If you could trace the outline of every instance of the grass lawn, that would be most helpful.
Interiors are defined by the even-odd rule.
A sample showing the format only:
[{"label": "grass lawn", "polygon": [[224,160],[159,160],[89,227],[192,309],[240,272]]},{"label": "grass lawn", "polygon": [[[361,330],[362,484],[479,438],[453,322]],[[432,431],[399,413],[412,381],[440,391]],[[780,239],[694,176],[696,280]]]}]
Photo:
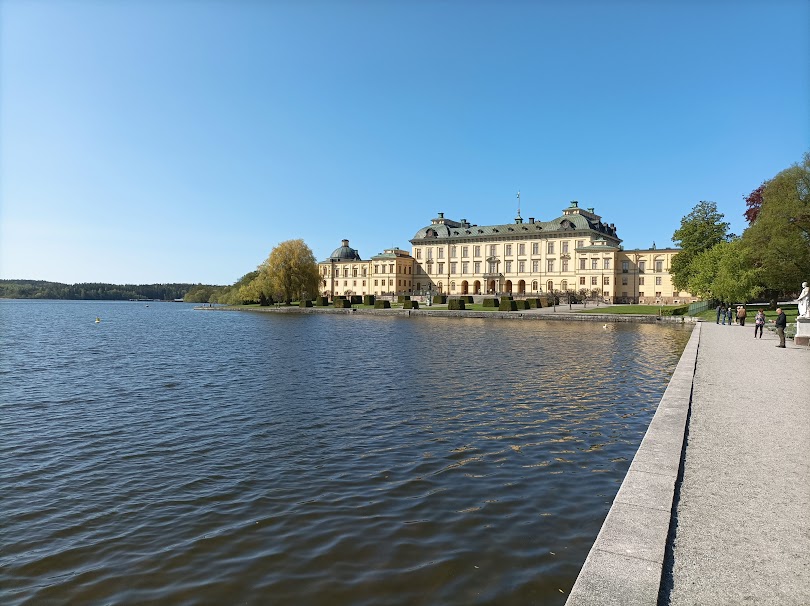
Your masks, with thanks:
[{"label": "grass lawn", "polygon": [[[759,309],[764,309],[766,318],[766,327],[776,321],[777,314],[775,310],[770,310],[764,305],[746,305],[746,327],[749,325],[753,326],[756,313]],[[785,305],[781,306],[786,315],[788,324],[795,323],[798,315],[798,307],[795,305]],[[716,308],[701,313],[696,316],[704,321],[716,322]]]},{"label": "grass lawn", "polygon": [[658,316],[660,309],[669,309],[675,307],[682,307],[681,305],[671,306],[647,305],[615,305],[611,306],[602,306],[580,311],[580,313],[613,314],[655,315]]}]

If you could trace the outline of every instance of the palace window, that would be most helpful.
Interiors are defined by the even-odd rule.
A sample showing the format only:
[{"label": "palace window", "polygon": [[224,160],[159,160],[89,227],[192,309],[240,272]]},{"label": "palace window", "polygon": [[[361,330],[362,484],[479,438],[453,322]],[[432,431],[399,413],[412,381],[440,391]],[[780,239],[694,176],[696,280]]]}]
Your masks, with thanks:
[{"label": "palace window", "polygon": [[451,274],[455,274],[457,271],[457,263],[455,262],[451,262],[450,265],[450,272]]},{"label": "palace window", "polygon": [[415,251],[415,257],[418,261],[419,260],[422,258],[421,253],[422,252],[421,248],[416,248]]},{"label": "palace window", "polygon": [[657,291],[655,295],[655,296],[660,298],[662,295],[663,294],[659,291]]},{"label": "palace window", "polygon": [[629,269],[629,262],[627,261],[622,261],[622,272],[624,273],[628,273]]},{"label": "palace window", "polygon": [[357,281],[355,280],[353,280],[353,286],[357,287],[355,286],[357,286]]},{"label": "palace window", "polygon": [[622,285],[625,286],[628,284],[628,279],[626,276],[622,276]]},{"label": "palace window", "polygon": [[525,273],[525,261],[521,260],[518,263],[518,272],[521,273]]},{"label": "palace window", "polygon": [[645,278],[643,277],[639,277],[638,282],[640,286],[645,284]]},{"label": "palace window", "polygon": [[389,273],[394,273],[394,264],[389,264]]},{"label": "palace window", "polygon": [[378,281],[376,278],[374,281],[374,286],[378,286]]},{"label": "palace window", "polygon": [[505,263],[505,272],[507,273],[511,273],[512,269],[512,261],[508,260]]},{"label": "palace window", "polygon": [[461,252],[462,258],[467,258],[469,255],[469,247],[467,246],[462,246],[462,248]]},{"label": "palace window", "polygon": [[593,270],[597,270],[598,268],[598,259],[591,259],[591,269]]},{"label": "palace window", "polygon": [[532,272],[534,273],[538,273],[539,269],[539,261],[535,260],[533,260],[532,263]]},{"label": "palace window", "polygon": [[441,281],[437,283],[437,288],[440,293],[443,292],[443,284]]},{"label": "palace window", "polygon": [[354,268],[352,269],[353,277],[357,277],[358,276],[358,272],[357,268]]},{"label": "palace window", "polygon": [[566,258],[560,261],[562,266],[561,271],[564,272],[568,272],[569,270],[569,262]]},{"label": "palace window", "polygon": [[611,268],[611,260],[607,258],[605,259],[603,259],[603,269],[608,270],[612,269]]},{"label": "palace window", "polygon": [[497,245],[496,245],[492,244],[494,245],[490,245],[489,249],[490,253],[489,251],[490,256],[496,256],[497,254]]},{"label": "palace window", "polygon": [[362,269],[362,276],[365,277],[367,276],[367,268],[364,266]]},{"label": "palace window", "polygon": [[547,262],[547,272],[549,272],[549,273],[554,271],[554,259],[548,259]]},{"label": "palace window", "polygon": [[427,251],[427,258],[428,260],[432,260],[433,258],[433,249],[432,247],[428,247],[426,253]]},{"label": "palace window", "polygon": [[561,283],[561,290],[563,291],[567,291],[568,289],[568,285],[567,280],[563,280]]},{"label": "palace window", "polygon": [[522,243],[518,245],[518,255],[525,255],[525,244]]},{"label": "palace window", "polygon": [[598,278],[596,276],[592,276],[591,279],[591,285],[593,286],[597,286],[598,282]]},{"label": "palace window", "polygon": [[443,274],[444,272],[444,262],[439,262],[438,265],[438,272],[439,274]]},{"label": "palace window", "polygon": [[512,245],[510,244],[506,244],[505,247],[505,255],[507,256],[511,256],[512,254]]},{"label": "palace window", "polygon": [[548,242],[547,245],[547,254],[554,254],[555,250],[555,243],[553,242]]},{"label": "palace window", "polygon": [[539,244],[535,242],[536,243],[532,243],[532,254],[535,255],[539,254]]},{"label": "palace window", "polygon": [[473,252],[475,257],[480,257],[481,255],[481,249],[480,245],[477,245],[473,247]]},{"label": "palace window", "polygon": [[645,296],[643,291],[639,291],[638,295],[640,296],[638,297],[643,297]]},{"label": "palace window", "polygon": [[474,272],[475,274],[479,274],[481,271],[481,262],[479,261],[475,261],[474,264]]},{"label": "palace window", "polygon": [[585,244],[584,240],[577,240],[576,243],[576,248],[583,248]]},{"label": "palace window", "polygon": [[467,274],[468,272],[469,267],[469,263],[465,261],[466,262],[462,262],[462,274]]},{"label": "palace window", "polygon": [[604,276],[603,279],[603,285],[605,286],[609,286],[610,284],[610,277],[608,276]]},{"label": "palace window", "polygon": [[444,257],[444,249],[445,248],[442,247],[438,248],[438,257],[439,259],[443,259]]},{"label": "palace window", "polygon": [[638,266],[638,272],[640,273],[644,273],[646,269],[646,261],[639,261]]},{"label": "palace window", "polygon": [[538,283],[537,281],[533,281],[532,283],[532,287],[531,287],[533,292],[537,292],[538,288]]},{"label": "palace window", "polygon": [[586,282],[586,278],[583,276],[582,275],[579,279],[579,283],[580,285],[585,286]]},{"label": "palace window", "polygon": [[552,292],[554,291],[553,281],[548,281],[547,284],[547,292],[551,293]]},{"label": "palace window", "polygon": [[655,285],[658,286],[662,285],[662,278],[660,277],[656,277],[655,280]]},{"label": "palace window", "polygon": [[450,292],[454,292],[456,288],[455,282],[451,282],[450,285]]},{"label": "palace window", "polygon": [[561,252],[564,254],[568,254],[569,250],[569,241],[565,241],[561,243]]},{"label": "palace window", "polygon": [[457,256],[457,248],[455,245],[451,245],[450,248],[450,258],[456,258]]},{"label": "palace window", "polygon": [[587,259],[585,258],[580,258],[579,269],[582,270],[586,270],[586,265]]},{"label": "palace window", "polygon": [[663,261],[655,261],[655,271],[660,273],[661,272],[663,271]]}]

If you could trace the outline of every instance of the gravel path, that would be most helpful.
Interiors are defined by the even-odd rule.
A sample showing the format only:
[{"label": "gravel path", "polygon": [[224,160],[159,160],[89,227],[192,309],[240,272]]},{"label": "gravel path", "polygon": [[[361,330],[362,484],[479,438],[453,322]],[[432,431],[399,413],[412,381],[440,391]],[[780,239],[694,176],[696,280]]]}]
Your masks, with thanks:
[{"label": "gravel path", "polygon": [[676,533],[672,548],[671,575],[665,574],[661,603],[673,605],[810,605],[810,348],[796,346],[788,339],[786,349],[778,349],[776,334],[766,330],[763,339],[753,339],[754,328],[703,323],[693,390],[693,400],[680,497],[676,512]]}]

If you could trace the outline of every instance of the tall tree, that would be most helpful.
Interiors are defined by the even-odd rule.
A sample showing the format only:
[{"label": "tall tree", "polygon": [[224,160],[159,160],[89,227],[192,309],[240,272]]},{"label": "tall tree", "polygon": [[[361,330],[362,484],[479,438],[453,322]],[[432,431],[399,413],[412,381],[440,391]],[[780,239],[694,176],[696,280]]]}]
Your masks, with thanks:
[{"label": "tall tree", "polygon": [[302,239],[284,241],[274,248],[265,262],[259,266],[259,274],[251,283],[258,292],[260,302],[263,296],[267,299],[283,300],[288,303],[303,297],[314,297],[317,293],[320,278],[315,258],[311,250]]},{"label": "tall tree", "polygon": [[741,239],[737,238],[729,242],[722,242],[696,256],[692,263],[692,275],[690,279],[690,292],[704,299],[715,299],[731,303],[748,301],[756,297],[763,291],[761,278],[762,270],[754,265],[749,257]]},{"label": "tall tree", "polygon": [[765,183],[762,195],[762,203],[757,219],[743,234],[742,241],[753,263],[762,270],[763,286],[772,291],[775,296],[785,295],[790,296],[798,292],[802,281],[810,279],[810,153],[804,155],[803,162],[787,168]]},{"label": "tall tree", "polygon": [[710,249],[717,244],[728,240],[729,223],[722,220],[724,215],[717,210],[716,202],[701,201],[694,207],[690,213],[681,219],[681,226],[673,234],[673,241],[681,250],[673,259],[671,266],[674,286],[679,290],[691,291],[690,286],[690,280],[694,271],[692,264],[695,258],[703,252]]}]

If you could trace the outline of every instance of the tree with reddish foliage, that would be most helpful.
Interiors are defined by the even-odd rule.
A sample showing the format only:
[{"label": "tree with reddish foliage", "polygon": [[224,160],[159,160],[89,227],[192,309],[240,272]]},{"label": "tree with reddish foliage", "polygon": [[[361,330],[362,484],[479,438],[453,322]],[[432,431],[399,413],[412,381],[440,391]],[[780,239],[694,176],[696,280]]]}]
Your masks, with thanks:
[{"label": "tree with reddish foliage", "polygon": [[763,201],[763,192],[765,188],[765,182],[747,196],[743,196],[746,203],[747,209],[743,215],[750,225],[756,220],[760,212]]}]

